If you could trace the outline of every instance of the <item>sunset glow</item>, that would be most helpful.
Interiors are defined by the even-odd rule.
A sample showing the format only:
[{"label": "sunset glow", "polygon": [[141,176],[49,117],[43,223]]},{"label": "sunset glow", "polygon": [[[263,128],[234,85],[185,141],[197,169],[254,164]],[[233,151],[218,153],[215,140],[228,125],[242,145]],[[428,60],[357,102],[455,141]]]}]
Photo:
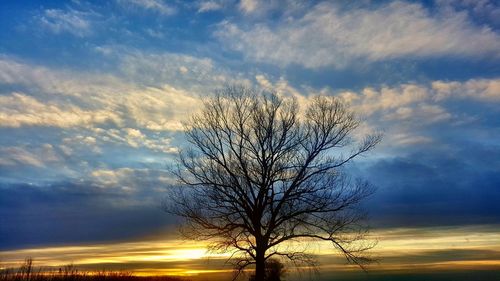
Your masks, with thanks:
[{"label": "sunset glow", "polygon": [[[230,255],[206,252],[206,243],[172,240],[151,240],[138,242],[122,242],[76,246],[65,246],[2,251],[2,267],[16,267],[27,257],[32,257],[39,266],[56,268],[71,263],[83,269],[98,270],[110,268],[133,272],[139,275],[162,275],[195,276],[214,273],[230,274],[233,270],[223,263]],[[499,226],[484,226],[417,228],[399,228],[387,230],[374,231],[372,236],[378,240],[378,246],[371,252],[375,256],[384,258],[377,264],[370,266],[370,271],[394,272],[468,270],[500,270],[500,237]],[[319,257],[320,264],[319,268],[328,272],[342,272],[359,270],[354,266],[346,266],[342,257],[326,243],[316,242],[307,242],[311,245],[308,250]]]}]

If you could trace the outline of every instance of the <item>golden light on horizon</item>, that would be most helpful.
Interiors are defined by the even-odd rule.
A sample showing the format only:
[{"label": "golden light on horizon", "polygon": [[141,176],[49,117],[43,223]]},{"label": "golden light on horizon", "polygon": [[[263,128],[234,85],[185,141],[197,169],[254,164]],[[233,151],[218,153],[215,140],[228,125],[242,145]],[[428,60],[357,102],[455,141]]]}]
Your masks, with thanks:
[{"label": "golden light on horizon", "polygon": [[[116,242],[84,245],[58,246],[12,250],[0,252],[2,267],[17,267],[27,257],[33,257],[36,266],[50,267],[54,268],[72,263],[77,267],[87,270],[100,270],[104,269],[125,270],[138,275],[166,275],[189,276],[218,273],[227,274],[233,270],[228,266],[224,266],[224,261],[229,257],[230,253],[211,253],[206,250],[207,243],[172,239],[128,242]],[[381,259],[379,263],[368,268],[375,271],[396,271],[464,269],[500,269],[500,237],[499,226],[468,226],[453,228],[399,228],[374,231],[371,236],[377,238],[378,244],[373,250],[373,254]],[[323,270],[344,271],[358,270],[353,266],[347,266],[336,250],[323,242],[307,242],[309,252],[317,256]]]}]

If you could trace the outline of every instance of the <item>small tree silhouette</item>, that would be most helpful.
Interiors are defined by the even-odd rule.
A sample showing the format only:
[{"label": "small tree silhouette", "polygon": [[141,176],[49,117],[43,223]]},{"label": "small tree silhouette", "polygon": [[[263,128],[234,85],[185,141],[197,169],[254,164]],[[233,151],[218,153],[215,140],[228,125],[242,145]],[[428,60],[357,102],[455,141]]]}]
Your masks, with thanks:
[{"label": "small tree silhouette", "polygon": [[[270,259],[266,261],[265,266],[265,275],[264,280],[267,281],[282,281],[282,277],[284,277],[285,273],[286,273],[284,265],[279,260],[275,259]],[[249,280],[250,281],[255,281],[255,275],[252,275]]]}]

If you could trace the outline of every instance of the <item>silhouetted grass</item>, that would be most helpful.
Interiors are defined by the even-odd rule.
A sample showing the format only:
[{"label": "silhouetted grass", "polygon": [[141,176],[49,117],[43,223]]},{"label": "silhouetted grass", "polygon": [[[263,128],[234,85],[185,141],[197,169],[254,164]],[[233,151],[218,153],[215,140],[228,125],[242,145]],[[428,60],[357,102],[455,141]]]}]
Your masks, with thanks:
[{"label": "silhouetted grass", "polygon": [[41,267],[37,268],[33,267],[33,260],[30,258],[26,258],[24,263],[18,268],[8,268],[0,270],[0,281],[190,281],[187,279],[178,277],[162,276],[134,276],[133,273],[124,271],[81,271],[71,264],[59,267],[58,269],[45,269]]}]

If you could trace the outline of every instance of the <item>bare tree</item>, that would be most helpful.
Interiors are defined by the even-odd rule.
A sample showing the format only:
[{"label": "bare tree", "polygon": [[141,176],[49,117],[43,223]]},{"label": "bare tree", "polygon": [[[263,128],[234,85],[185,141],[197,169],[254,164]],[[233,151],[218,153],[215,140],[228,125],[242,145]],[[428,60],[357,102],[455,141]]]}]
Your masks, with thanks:
[{"label": "bare tree", "polygon": [[371,185],[361,181],[351,181],[342,168],[353,159],[373,148],[380,141],[380,135],[371,135],[357,141],[351,136],[360,123],[352,112],[336,97],[315,96],[304,111],[300,111],[296,100],[271,93],[263,93],[241,86],[228,86],[206,101],[201,112],[193,116],[186,128],[186,136],[191,145],[189,150],[181,151],[176,172],[180,185],[166,209],[186,219],[183,233],[189,238],[209,240],[211,251],[232,252],[231,259],[239,272],[251,264],[255,266],[254,281],[266,280],[266,261],[273,257],[281,257],[296,263],[314,264],[314,259],[303,249],[292,247],[290,243],[316,239],[330,242],[336,248],[351,262],[361,266],[369,261],[364,252],[373,245],[359,242],[363,240],[367,231],[362,222],[363,213],[358,211],[358,203],[373,192]]}]

